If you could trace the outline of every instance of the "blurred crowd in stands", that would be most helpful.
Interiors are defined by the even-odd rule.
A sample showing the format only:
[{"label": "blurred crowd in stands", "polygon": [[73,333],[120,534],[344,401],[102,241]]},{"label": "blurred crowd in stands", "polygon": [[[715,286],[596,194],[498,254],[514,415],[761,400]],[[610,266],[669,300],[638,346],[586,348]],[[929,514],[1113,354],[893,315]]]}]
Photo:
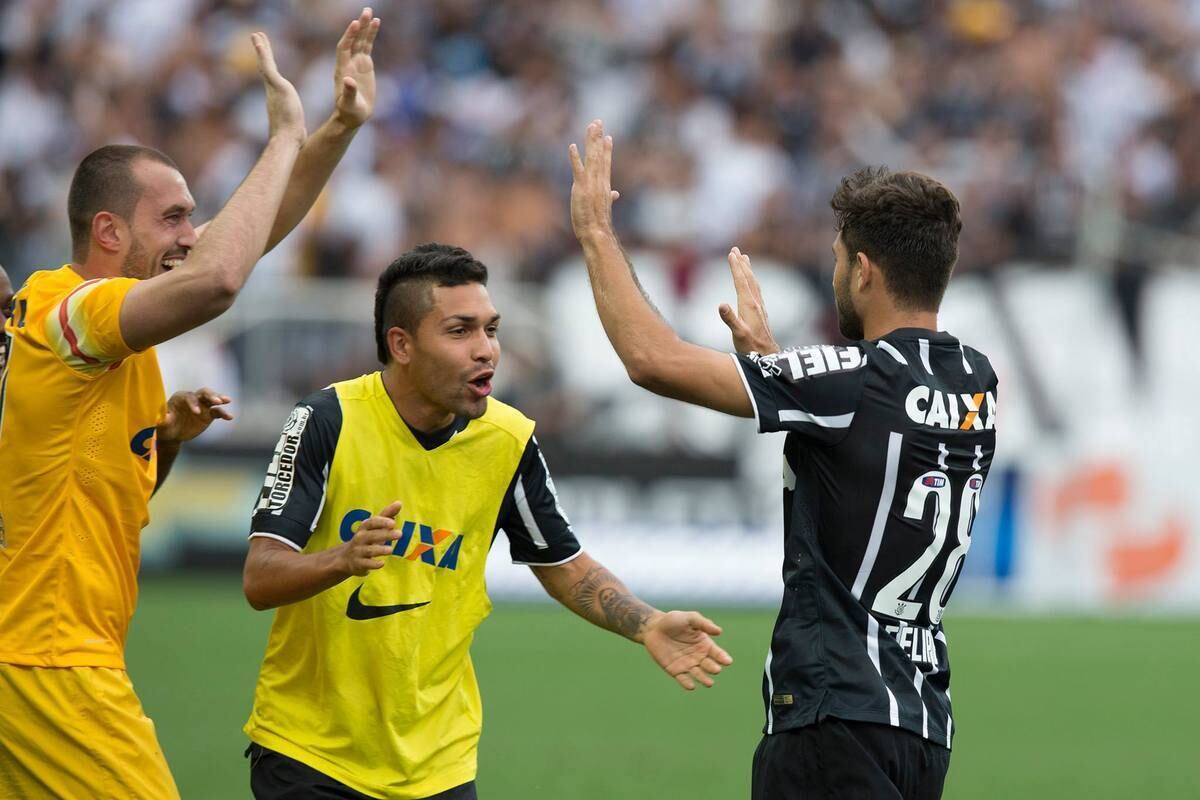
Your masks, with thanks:
[{"label": "blurred crowd in stands", "polygon": [[[965,203],[961,269],[985,269],[1014,258],[1066,263],[1076,255],[1080,218],[1091,192],[1113,191],[1130,219],[1180,230],[1192,225],[1200,193],[1200,4],[1192,0],[877,0],[556,0],[441,0],[378,3],[385,25],[375,52],[382,83],[377,123],[361,139],[322,205],[276,269],[299,275],[373,275],[404,246],[431,239],[460,243],[520,278],[539,279],[573,248],[566,219],[566,146],[592,117],[602,117],[616,137],[621,223],[629,244],[662,247],[685,259],[739,245],[821,275],[828,270],[831,221],[826,202],[838,177],[864,161],[925,170],[945,179]],[[173,155],[192,183],[203,217],[218,209],[256,154],[265,130],[247,33],[261,27],[273,35],[282,68],[303,91],[312,128],[330,108],[332,44],[357,5],[340,0],[33,0],[4,3],[0,22],[0,261],[21,273],[65,258],[64,195],[72,168],[89,149],[112,141],[139,141]]]},{"label": "blurred crowd in stands", "polygon": [[[985,271],[1011,261],[1108,268],[1155,257],[1114,238],[1159,243],[1156,230],[1187,237],[1200,225],[1200,6],[1197,0],[387,0],[374,6],[384,25],[374,52],[381,85],[375,123],[362,133],[308,222],[264,262],[257,284],[308,276],[371,278],[405,247],[430,239],[464,245],[490,265],[499,280],[540,282],[577,253],[566,212],[570,177],[565,148],[593,117],[602,118],[615,137],[618,223],[627,247],[659,250],[670,260],[675,292],[687,293],[689,269],[736,244],[753,256],[788,263],[823,287],[832,269],[830,195],[841,175],[866,162],[927,171],[945,181],[964,203],[960,272]],[[269,31],[282,70],[300,89],[313,130],[332,106],[332,44],[359,7],[353,0],[13,0],[0,6],[0,260],[18,281],[32,269],[58,265],[68,258],[65,195],[72,170],[85,153],[107,142],[134,141],[161,148],[179,162],[206,219],[219,208],[258,154],[266,128],[248,32]]]}]

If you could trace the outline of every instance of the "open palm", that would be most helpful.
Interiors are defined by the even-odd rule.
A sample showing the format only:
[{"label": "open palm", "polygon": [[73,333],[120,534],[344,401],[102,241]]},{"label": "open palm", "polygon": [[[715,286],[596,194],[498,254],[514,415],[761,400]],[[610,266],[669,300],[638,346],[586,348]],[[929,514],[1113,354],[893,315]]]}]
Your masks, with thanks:
[{"label": "open palm", "polygon": [[696,612],[671,611],[661,615],[648,624],[643,641],[650,654],[663,670],[676,679],[684,689],[694,690],[696,682],[710,688],[713,684],[712,676],[720,673],[723,667],[732,663],[732,657],[710,638],[721,633],[720,627]]},{"label": "open palm", "polygon": [[334,78],[337,116],[348,126],[358,127],[368,120],[374,112],[376,96],[376,82],[374,65],[371,53],[381,22],[380,18],[374,17],[371,8],[364,8],[358,18],[351,22],[338,43]]}]

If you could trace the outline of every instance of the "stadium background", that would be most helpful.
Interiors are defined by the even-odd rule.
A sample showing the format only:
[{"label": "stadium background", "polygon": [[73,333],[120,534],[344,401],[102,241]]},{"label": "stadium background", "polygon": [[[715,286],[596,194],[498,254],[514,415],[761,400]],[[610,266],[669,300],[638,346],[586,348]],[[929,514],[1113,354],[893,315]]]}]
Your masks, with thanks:
[{"label": "stadium background", "polygon": [[[728,347],[715,306],[733,297],[722,255],[734,243],[753,256],[781,342],[833,341],[829,196],[839,177],[864,162],[919,169],[943,179],[964,202],[962,254],[941,325],[991,355],[1001,379],[1000,447],[949,622],[960,730],[948,797],[1200,797],[1194,720],[1200,711],[1200,496],[1193,488],[1199,335],[1200,4],[1186,0],[1019,0],[661,0],[379,2],[379,106],[306,223],[264,260],[231,314],[160,351],[169,390],[207,384],[235,395],[238,419],[187,449],[154,506],[144,541],[145,588],[132,634],[130,668],[187,798],[246,797],[241,731],[269,618],[243,604],[236,577],[250,507],[290,403],[317,387],[373,368],[371,279],[406,246],[435,239],[465,246],[491,266],[493,298],[505,317],[498,395],[534,417],[565,506],[588,548],[646,597],[703,609],[723,623],[736,663],[711,693],[678,694],[636,650],[544,603],[531,575],[495,554],[488,580],[497,608],[480,633],[475,655],[487,709],[479,782],[487,798],[743,797],[759,728],[758,681],[778,588],[779,439],[753,436],[753,425],[659,400],[629,384],[598,326],[567,216],[567,146],[595,116],[616,136],[617,223],[651,297],[688,339]],[[302,90],[311,130],[329,110],[332,43],[359,6],[345,2],[174,0],[17,0],[0,6],[0,258],[17,284],[33,269],[60,265],[68,253],[65,190],[78,159],[100,144],[131,140],[162,148],[179,162],[206,219],[217,210],[256,157],[266,126],[247,33],[269,31],[283,72]]]}]

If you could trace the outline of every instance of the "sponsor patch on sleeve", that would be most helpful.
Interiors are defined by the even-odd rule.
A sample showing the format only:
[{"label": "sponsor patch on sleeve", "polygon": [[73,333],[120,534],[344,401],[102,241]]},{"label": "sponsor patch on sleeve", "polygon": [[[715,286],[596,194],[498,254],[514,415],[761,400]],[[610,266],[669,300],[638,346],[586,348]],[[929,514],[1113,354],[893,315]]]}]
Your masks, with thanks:
[{"label": "sponsor patch on sleeve", "polygon": [[286,506],[295,483],[297,458],[300,450],[303,434],[312,413],[312,407],[304,405],[295,407],[284,426],[265,479],[262,493],[256,511],[269,511],[277,514]]}]

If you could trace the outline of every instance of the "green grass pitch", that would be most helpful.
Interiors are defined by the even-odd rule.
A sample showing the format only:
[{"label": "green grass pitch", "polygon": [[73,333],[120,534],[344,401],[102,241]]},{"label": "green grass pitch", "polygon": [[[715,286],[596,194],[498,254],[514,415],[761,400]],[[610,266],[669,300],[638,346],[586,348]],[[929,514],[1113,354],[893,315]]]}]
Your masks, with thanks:
[{"label": "green grass pitch", "polygon": [[[749,764],[761,727],[758,693],[772,611],[749,609],[701,609],[726,629],[721,642],[736,658],[713,690],[685,693],[659,672],[638,647],[592,627],[555,605],[499,605],[478,632],[473,654],[484,697],[485,723],[480,755],[479,789],[484,800],[725,800],[748,797]],[[1200,621],[1139,619],[955,617],[946,620],[954,673],[953,692],[958,730],[946,797],[951,798],[1200,798],[1200,688]],[[242,600],[238,581],[225,578],[160,577],[145,581],[129,644],[129,668],[186,800],[226,800],[249,797],[243,725],[271,614],[253,612]]]}]

